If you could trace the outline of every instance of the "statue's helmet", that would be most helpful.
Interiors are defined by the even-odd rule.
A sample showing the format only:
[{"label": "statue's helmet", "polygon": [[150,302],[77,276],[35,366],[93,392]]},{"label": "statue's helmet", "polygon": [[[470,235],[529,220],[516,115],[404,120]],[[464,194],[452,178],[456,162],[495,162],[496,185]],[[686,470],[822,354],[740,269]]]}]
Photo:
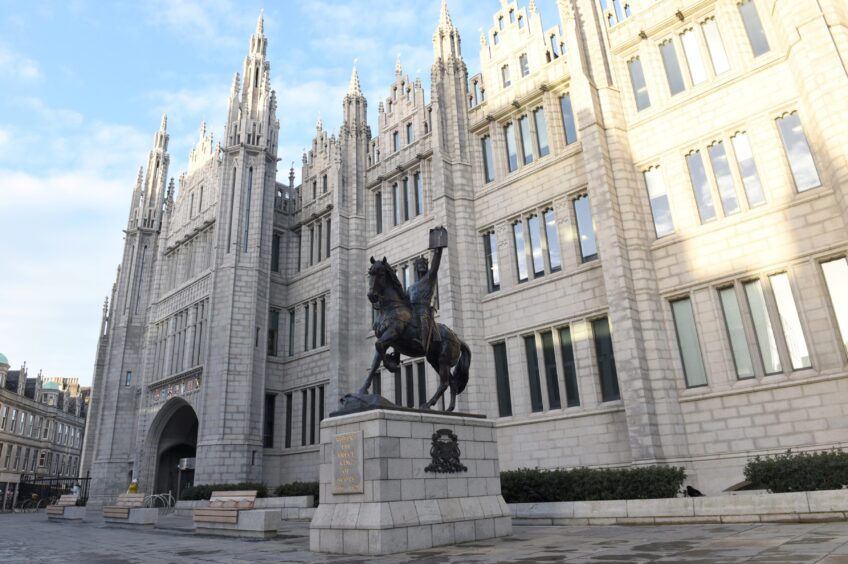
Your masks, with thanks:
[{"label": "statue's helmet", "polygon": [[429,267],[429,262],[427,258],[423,256],[419,256],[414,261],[414,268],[419,272],[426,272]]}]

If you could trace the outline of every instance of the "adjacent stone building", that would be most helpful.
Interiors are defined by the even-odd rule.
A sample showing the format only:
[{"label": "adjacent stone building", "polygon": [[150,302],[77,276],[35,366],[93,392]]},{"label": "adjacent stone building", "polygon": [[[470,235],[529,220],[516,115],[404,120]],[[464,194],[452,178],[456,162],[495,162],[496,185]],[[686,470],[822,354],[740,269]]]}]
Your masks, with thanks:
[{"label": "adjacent stone building", "polygon": [[22,477],[77,477],[80,466],[81,449],[86,427],[87,402],[90,392],[90,388],[80,387],[77,378],[44,378],[40,372],[36,378],[28,378],[26,364],[18,370],[9,370],[10,366],[5,355],[0,354],[0,511],[9,510],[13,507]]},{"label": "adjacent stone building", "polygon": [[[225,136],[217,145],[203,127],[178,190],[168,181],[168,137],[165,119],[132,196],[123,258],[100,333],[92,402],[93,426],[83,457],[96,478],[94,495],[113,496],[137,476],[143,491],[174,490],[182,458],[195,458],[195,483],[263,481],[270,485],[317,478],[319,422],[344,393],[359,386],[373,350],[366,273],[369,256],[388,257],[407,286],[433,226],[446,225],[451,235],[438,278],[437,320],[454,328],[473,350],[471,379],[458,407],[497,419],[501,469],[669,463],[687,467],[690,482],[709,494],[740,486],[744,462],[753,455],[844,446],[848,440],[848,126],[848,9],[842,0],[559,0],[558,24],[545,28],[533,0],[526,6],[503,0],[479,41],[481,69],[469,77],[457,31],[443,2],[433,38],[434,59],[429,93],[397,63],[372,132],[356,68],[343,101],[343,124],[331,133],[319,119],[310,148],[302,159],[301,184],[275,182],[279,128],[261,17],[240,74],[233,79]],[[405,359],[399,374],[382,372],[378,391],[398,404],[417,406],[436,389],[436,373],[420,361]]]}]

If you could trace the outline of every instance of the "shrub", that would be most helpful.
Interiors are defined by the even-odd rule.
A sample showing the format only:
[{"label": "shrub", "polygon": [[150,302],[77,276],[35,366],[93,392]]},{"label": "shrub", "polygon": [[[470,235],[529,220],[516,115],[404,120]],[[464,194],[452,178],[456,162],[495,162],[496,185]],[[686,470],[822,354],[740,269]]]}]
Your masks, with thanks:
[{"label": "shrub", "polygon": [[773,493],[838,489],[848,486],[848,453],[835,449],[830,451],[793,453],[789,450],[785,453],[773,456],[763,457],[758,456],[748,461],[744,471],[745,477],[755,488],[768,490]]},{"label": "shrub", "polygon": [[232,491],[253,490],[257,490],[257,497],[262,498],[268,496],[267,485],[260,483],[240,483],[236,484],[210,484],[193,486],[182,490],[180,499],[185,500],[210,500],[213,491]]},{"label": "shrub", "polygon": [[274,491],[274,495],[279,496],[301,496],[310,495],[314,496],[315,507],[317,506],[319,501],[319,482],[305,482],[295,481],[295,482],[279,485]]},{"label": "shrub", "polygon": [[583,468],[546,470],[542,469],[521,469],[501,472],[501,482],[503,497],[509,503],[610,500],[671,498],[676,497],[686,477],[684,468],[665,466],[643,466],[645,467],[600,469]]}]

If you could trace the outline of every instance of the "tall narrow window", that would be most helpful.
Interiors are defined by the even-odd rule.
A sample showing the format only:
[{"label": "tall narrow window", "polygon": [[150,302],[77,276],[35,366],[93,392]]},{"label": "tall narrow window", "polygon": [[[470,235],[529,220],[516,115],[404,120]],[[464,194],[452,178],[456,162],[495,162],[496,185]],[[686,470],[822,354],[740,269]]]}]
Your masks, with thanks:
[{"label": "tall narrow window", "polygon": [[302,263],[302,247],[303,243],[302,238],[302,230],[297,230],[297,255],[296,272],[300,272]]},{"label": "tall narrow window", "polygon": [[329,175],[325,174],[322,177],[322,193],[327,193],[328,191],[328,176]]},{"label": "tall narrow window", "polygon": [[392,188],[392,192],[393,198],[392,202],[393,206],[393,225],[398,226],[401,222],[401,203],[400,199],[401,197],[399,184],[395,183]]},{"label": "tall narrow window", "polygon": [[754,207],[765,202],[764,192],[759,178],[756,166],[748,139],[747,134],[743,132],[735,134],[731,139],[739,171],[746,194],[748,203],[750,207]]},{"label": "tall narrow window", "polygon": [[317,341],[318,319],[318,305],[317,301],[313,302],[312,309],[313,318],[312,321],[312,349],[317,348]]},{"label": "tall narrow window", "polygon": [[754,57],[759,56],[769,51],[770,49],[756,6],[753,0],[744,0],[737,5],[749,40]]},{"label": "tall narrow window", "polygon": [[544,276],[544,261],[542,252],[541,237],[541,230],[539,222],[539,216],[533,215],[528,218],[528,227],[534,273],[534,278],[538,278]]},{"label": "tall narrow window", "polygon": [[317,199],[317,180],[316,180],[312,182],[312,198],[313,200]]},{"label": "tall narrow window", "polygon": [[628,61],[628,69],[637,109],[639,112],[651,106],[650,98],[640,59],[638,57]]},{"label": "tall narrow window", "polygon": [[248,173],[248,184],[245,202],[244,231],[243,252],[248,252],[248,241],[250,222],[252,191],[252,186],[253,170],[251,166]]},{"label": "tall narrow window", "polygon": [[837,324],[846,352],[848,352],[848,261],[845,257],[822,263],[822,269],[830,297]]},{"label": "tall narrow window", "polygon": [[304,351],[308,351],[309,349],[309,303],[304,304]]},{"label": "tall narrow window", "polygon": [[781,135],[798,192],[801,192],[820,186],[821,184],[814,160],[797,112],[792,113],[777,119]]},{"label": "tall narrow window", "polygon": [[675,46],[672,40],[668,40],[659,45],[660,51],[669,87],[670,93],[672,96],[683,91],[685,87],[682,74],[677,57]]},{"label": "tall narrow window", "polygon": [[492,145],[490,136],[486,135],[481,138],[481,145],[483,160],[484,183],[488,183],[494,181],[494,166],[492,152]]},{"label": "tall narrow window", "polygon": [[513,123],[509,123],[503,128],[506,145],[506,147],[508,170],[511,172],[517,169],[517,155],[516,142],[514,134],[514,127]]},{"label": "tall narrow window", "polygon": [[694,151],[687,155],[686,159],[700,217],[702,223],[715,219],[716,213],[708,180],[706,174],[701,156],[700,151]]},{"label": "tall narrow window", "polygon": [[764,368],[766,374],[778,373],[782,369],[773,328],[766,304],[762,286],[758,279],[744,284],[745,291],[755,331]]},{"label": "tall narrow window", "polygon": [[326,343],[326,299],[322,297],[320,300],[320,321],[321,325],[320,340],[320,345],[325,347]]},{"label": "tall narrow window", "polygon": [[279,261],[280,247],[281,235],[278,233],[273,233],[272,237],[271,258],[271,272],[279,272]]},{"label": "tall narrow window", "polygon": [[659,167],[653,167],[643,173],[648,195],[656,234],[658,238],[665,236],[674,232],[674,226],[668,198],[661,171]]},{"label": "tall narrow window", "polygon": [[521,16],[519,16],[517,22],[518,20],[518,25],[519,29],[523,29],[524,27],[524,18]]},{"label": "tall narrow window", "polygon": [[754,376],[753,364],[749,349],[735,287],[732,286],[718,290],[734,361],[737,378],[742,379],[750,378]]},{"label": "tall narrow window", "polygon": [[526,355],[530,394],[531,408],[533,412],[543,411],[543,404],[540,380],[535,335],[524,336],[525,351]]},{"label": "tall narrow window", "polygon": [[596,355],[600,379],[602,400],[603,402],[616,400],[620,399],[620,393],[615,364],[609,325],[607,318],[592,320],[592,328],[595,345]]},{"label": "tall narrow window", "polygon": [[417,403],[422,404],[427,401],[426,373],[426,369],[425,364],[423,361],[416,363],[417,373],[418,395],[419,399]]},{"label": "tall narrow window", "polygon": [[285,437],[284,448],[291,448],[292,428],[292,422],[293,402],[292,393],[285,393],[286,405],[286,411],[285,416],[286,420],[285,425]]},{"label": "tall narrow window", "polygon": [[576,126],[571,102],[570,98],[570,94],[566,94],[560,97],[560,105],[561,113],[565,135],[565,141],[567,145],[575,142],[577,137],[576,130]]},{"label": "tall narrow window", "polygon": [[423,215],[423,210],[424,196],[423,181],[421,172],[417,172],[414,174],[415,196],[415,215]]},{"label": "tall narrow window", "polygon": [[308,392],[306,388],[301,391],[301,446],[307,446],[307,432],[308,410]]},{"label": "tall narrow window", "polygon": [[584,194],[573,201],[581,252],[582,261],[586,262],[598,258],[598,253],[591,209],[588,195]]},{"label": "tall narrow window", "polygon": [[540,334],[542,344],[543,356],[548,397],[549,409],[558,409],[562,408],[558,383],[558,378],[556,362],[552,331],[547,331]]},{"label": "tall narrow window", "polygon": [[414,392],[415,388],[414,383],[414,374],[413,372],[414,368],[412,364],[406,364],[405,369],[406,407],[412,408],[415,405],[414,400]]},{"label": "tall narrow window", "polygon": [[376,227],[376,233],[378,234],[382,233],[383,228],[382,223],[382,196],[381,192],[375,192],[375,202],[374,206]]},{"label": "tall narrow window", "polygon": [[524,115],[519,118],[519,131],[523,156],[523,164],[530,164],[533,160],[533,152],[530,139],[529,120],[527,115]]},{"label": "tall narrow window", "polygon": [[543,108],[539,107],[533,112],[535,129],[536,129],[536,140],[540,158],[548,155],[550,151],[549,147],[547,131],[546,120]]},{"label": "tall narrow window", "polygon": [[309,388],[310,407],[309,408],[309,444],[315,444],[316,440],[316,387]]},{"label": "tall narrow window", "polygon": [[529,64],[528,55],[525,53],[519,56],[519,63],[521,75],[523,77],[529,76]]},{"label": "tall narrow window", "polygon": [[394,386],[395,404],[401,406],[403,405],[402,382],[401,369],[399,368],[394,374]]},{"label": "tall narrow window", "polygon": [[811,367],[811,361],[799,316],[787,273],[781,273],[769,276],[771,283],[783,332],[789,352],[791,362],[793,369],[797,370]]},{"label": "tall narrow window", "polygon": [[694,387],[706,385],[707,381],[692,307],[690,298],[685,298],[671,303],[678,344],[684,370],[684,374],[687,387]]},{"label": "tall narrow window", "polygon": [[555,272],[561,270],[562,265],[561,258],[556,221],[553,209],[548,209],[543,214],[545,225],[547,248],[548,256],[551,272]]},{"label": "tall narrow window", "polygon": [[412,143],[414,139],[413,136],[413,127],[412,123],[408,123],[406,126],[406,143],[408,144]]},{"label": "tall narrow window", "polygon": [[723,73],[730,69],[730,66],[726,54],[719,30],[714,18],[709,18],[701,24],[709,53],[715,74],[718,75]]},{"label": "tall narrow window", "polygon": [[528,280],[528,275],[525,244],[524,241],[524,234],[523,223],[520,221],[513,224],[513,229],[515,248],[517,266],[518,278],[518,282],[524,282]]},{"label": "tall narrow window", "polygon": [[277,340],[279,329],[279,310],[271,309],[269,313],[269,320],[267,336],[267,354],[270,356],[277,356]]},{"label": "tall narrow window", "polygon": [[503,65],[501,68],[502,83],[504,88],[505,88],[511,85],[509,65]]},{"label": "tall narrow window", "polygon": [[503,16],[499,16],[498,19],[498,25],[500,30],[502,30],[504,29],[505,21]]},{"label": "tall narrow window", "polygon": [[325,257],[329,258],[331,250],[331,220],[329,217],[326,222],[325,237]]},{"label": "tall narrow window", "polygon": [[696,85],[707,80],[707,76],[706,67],[701,52],[696,35],[693,29],[689,29],[682,33],[680,37],[693,85]]},{"label": "tall narrow window", "polygon": [[486,260],[488,291],[493,292],[500,289],[500,278],[498,264],[496,234],[492,231],[483,236],[485,260]]},{"label": "tall narrow window", "polygon": [[399,137],[399,133],[400,132],[396,131],[392,133],[392,147],[394,152],[395,152],[399,151],[400,145]]},{"label": "tall narrow window", "polygon": [[322,260],[323,244],[323,226],[321,222],[318,222],[317,227],[317,262],[320,262]]},{"label": "tall narrow window", "polygon": [[411,188],[408,177],[404,177],[402,181],[403,187],[403,217],[404,221],[408,221],[412,216],[410,212],[411,208],[413,204],[413,197],[411,193]]},{"label": "tall narrow window", "polygon": [[499,36],[497,32],[494,32],[493,35],[493,41],[494,45],[498,45],[499,43]]},{"label": "tall narrow window", "polygon": [[132,373],[131,371],[127,371],[126,373],[124,386],[130,386],[132,383]]},{"label": "tall narrow window", "polygon": [[288,356],[293,356],[294,352],[294,345],[295,323],[295,310],[290,308],[289,313],[289,324],[288,347]]},{"label": "tall narrow window", "polygon": [[740,210],[735,187],[726,152],[722,141],[718,141],[708,147],[708,152],[714,175],[725,215],[732,215]]},{"label": "tall narrow window", "polygon": [[309,259],[309,266],[312,266],[314,263],[315,239],[315,233],[314,226],[310,226],[309,231],[310,238]]},{"label": "tall narrow window", "polygon": [[560,349],[564,372],[564,379],[566,395],[566,403],[567,407],[579,406],[580,404],[576,370],[571,333],[569,327],[559,328]]},{"label": "tall narrow window", "polygon": [[265,394],[265,407],[263,425],[263,448],[273,448],[274,444],[274,430],[275,410],[276,396],[273,394]]}]

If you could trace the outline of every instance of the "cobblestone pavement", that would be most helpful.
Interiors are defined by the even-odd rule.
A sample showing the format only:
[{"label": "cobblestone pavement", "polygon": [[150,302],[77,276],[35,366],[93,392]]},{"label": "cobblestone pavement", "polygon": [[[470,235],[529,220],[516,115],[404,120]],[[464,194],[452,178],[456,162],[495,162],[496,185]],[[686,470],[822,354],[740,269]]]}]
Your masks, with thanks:
[{"label": "cobblestone pavement", "polygon": [[288,523],[274,540],[254,541],[195,535],[180,528],[191,521],[169,518],[171,529],[131,530],[106,526],[101,522],[65,523],[47,522],[45,514],[0,514],[0,563],[86,563],[109,564],[129,563],[290,562],[404,563],[435,564],[462,563],[531,563],[578,562],[586,563],[637,562],[730,563],[741,562],[796,563],[817,562],[829,564],[848,563],[848,527],[845,523],[797,524],[647,526],[642,527],[598,526],[516,527],[513,537],[376,558],[311,554],[308,550],[308,523]]}]

